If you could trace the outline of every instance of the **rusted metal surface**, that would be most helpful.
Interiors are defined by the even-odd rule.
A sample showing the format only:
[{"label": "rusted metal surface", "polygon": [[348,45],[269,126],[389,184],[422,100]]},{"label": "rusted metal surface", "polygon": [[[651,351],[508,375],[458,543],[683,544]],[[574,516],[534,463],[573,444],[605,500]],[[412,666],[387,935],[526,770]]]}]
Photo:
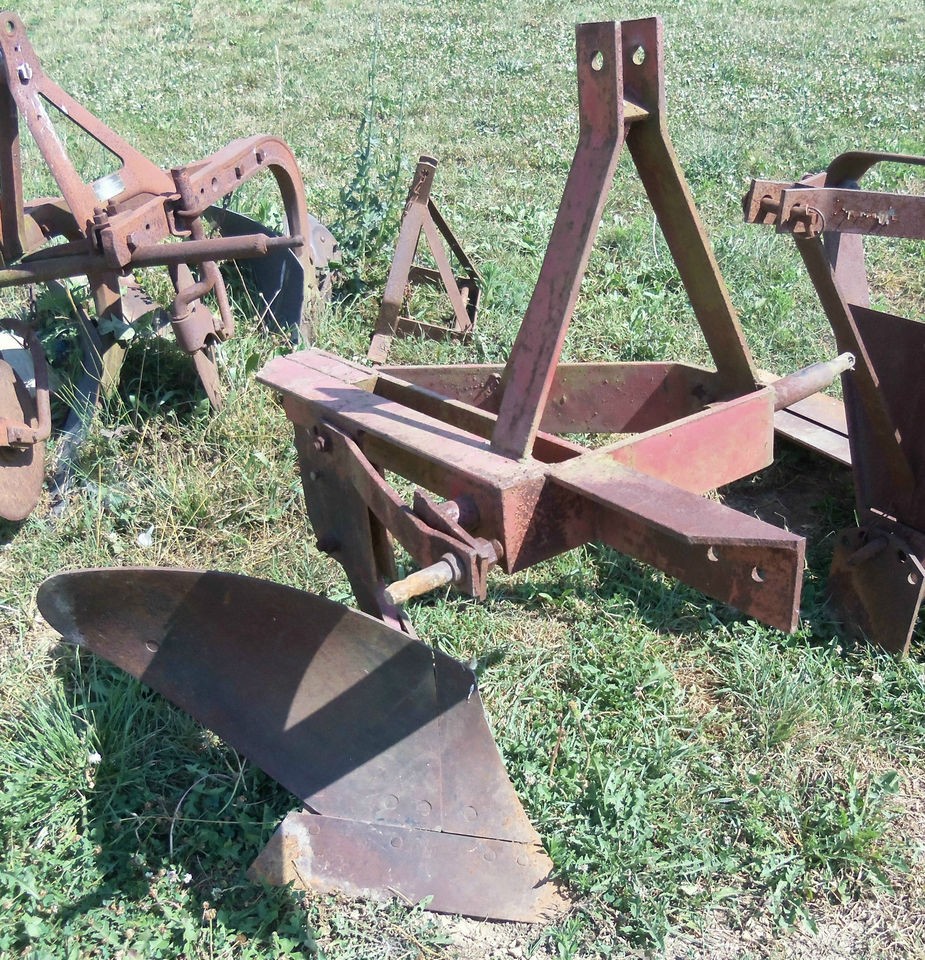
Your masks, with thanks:
[{"label": "rusted metal surface", "polygon": [[[376,372],[316,350],[273,360],[259,378],[283,395],[286,412],[295,425],[308,508],[320,543],[345,565],[363,609],[375,614],[385,599],[403,600],[429,585],[452,585],[477,597],[484,588],[474,569],[475,543],[483,544],[483,564],[514,572],[590,540],[600,540],[654,565],[771,624],[792,630],[797,621],[804,547],[802,539],[702,497],[705,492],[763,468],[772,461],[775,408],[812,396],[848,366],[845,357],[761,386],[670,145],[665,128],[660,25],[654,20],[579,26],[577,33],[580,129],[578,147],[534,294],[506,367],[418,368],[384,367]],[[636,145],[631,152],[667,236],[718,367],[714,371],[679,363],[558,365],[563,340],[623,140]],[[421,496],[408,508],[381,481],[382,471],[392,471],[447,501],[445,506],[467,520],[442,538],[424,540],[407,532],[409,517],[440,508]],[[396,536],[424,570],[385,592],[392,572],[381,559],[389,534]],[[621,433],[611,444],[590,451],[549,431]],[[323,437],[329,429],[343,458],[329,457],[327,466],[307,437]],[[336,508],[342,490],[353,506]]]},{"label": "rusted metal surface", "polygon": [[45,440],[49,436],[51,419],[47,370],[44,357],[36,338],[28,326],[12,319],[0,320],[0,468],[6,481],[0,484],[0,517],[13,522],[23,520],[34,508],[40,497],[43,477]]},{"label": "rusted metal surface", "polygon": [[[179,346],[190,354],[213,406],[221,404],[221,387],[213,357],[214,347],[232,333],[233,323],[224,284],[216,264],[218,260],[262,258],[276,262],[279,287],[268,292],[266,308],[279,322],[310,335],[309,313],[304,309],[306,291],[316,291],[312,258],[313,226],[307,212],[300,172],[291,150],[277,137],[261,135],[239,139],[200,162],[168,170],[159,168],[46,76],[17,15],[7,10],[0,17],[0,287],[53,281],[73,276],[87,276],[98,320],[126,320],[123,287],[132,283],[132,272],[151,266],[169,266],[176,294],[168,311]],[[232,218],[215,216],[214,204],[263,171],[274,176],[282,198],[288,236],[268,236],[265,228],[244,229],[238,219],[223,237],[208,237],[204,221],[225,222]],[[111,334],[99,334],[95,345],[100,361],[89,365],[99,382],[78,384],[73,391],[78,399],[64,430],[70,440],[63,448],[73,447],[85,427],[87,415],[100,392],[111,392],[118,382],[125,347]],[[20,144],[21,124],[29,131],[62,196],[29,200],[24,197]],[[92,140],[112,170],[87,183],[66,150],[62,131],[75,129]],[[208,293],[219,306],[215,315],[202,301]],[[0,485],[14,482],[8,473],[0,470]]]},{"label": "rusted metal surface", "polygon": [[[856,356],[854,372],[843,378],[844,402],[841,416],[818,404],[810,411],[804,401],[787,421],[788,427],[803,418],[802,438],[810,447],[852,465],[860,527],[841,532],[833,560],[829,587],[837,614],[848,629],[896,653],[906,653],[922,599],[921,571],[925,548],[925,435],[921,429],[925,400],[920,369],[925,350],[925,325],[912,319],[871,309],[862,237],[925,239],[925,197],[882,193],[862,189],[859,180],[876,164],[886,162],[922,166],[925,158],[891,153],[854,151],[837,156],[825,171],[794,183],[754,180],[742,204],[747,221],[770,225],[793,236],[840,348]],[[850,445],[850,458],[844,455],[844,436]]]},{"label": "rusted metal surface", "polygon": [[[562,911],[568,901],[549,879],[552,866],[514,792],[487,727],[474,676],[466,666],[418,642],[400,605],[422,591],[448,585],[483,598],[490,568],[513,572],[593,540],[640,559],[769,624],[791,631],[797,624],[805,545],[802,537],[731,509],[703,494],[771,463],[775,417],[804,403],[851,365],[847,356],[763,383],[752,361],[667,136],[660,21],[653,19],[577,27],[580,138],[537,286],[505,367],[374,369],[314,349],[275,359],[259,375],[280,394],[293,428],[308,512],[320,548],[342,563],[361,608],[371,617],[275,584],[217,573],[139,570],[95,571],[53,577],[39,590],[42,613],[65,635],[123,667],[213,729],[298,796],[305,807],[289,815],[252,868],[258,876],[317,890],[430,901],[430,909],[533,922]],[[622,143],[627,142],[716,363],[715,370],[679,363],[561,365],[558,360]],[[432,168],[423,165],[421,191],[405,219],[415,244],[422,231]],[[175,181],[185,200],[180,217],[200,217],[193,174]],[[423,569],[397,581],[392,539],[401,544]],[[605,444],[591,450],[554,431],[615,433]],[[200,293],[192,279],[178,275],[178,321]],[[387,480],[389,470],[419,486],[409,505]],[[399,249],[402,272],[414,254],[410,242]],[[867,319],[852,313],[848,320],[860,330]]]},{"label": "rusted metal surface", "polygon": [[[368,359],[375,363],[382,363],[387,358],[392,338],[398,335],[417,335],[437,339],[466,336],[472,329],[476,321],[481,289],[481,277],[441,214],[431,196],[437,160],[423,155],[418,162],[403,212],[400,229],[392,264],[385,287],[379,315],[368,353]],[[452,307],[451,323],[442,325],[415,320],[406,312],[414,285],[441,286]],[[437,266],[436,270],[414,264],[422,235]],[[444,243],[456,258],[463,273],[455,276]]]},{"label": "rusted metal surface", "polygon": [[390,899],[398,890],[409,903],[428,899],[428,910],[492,919],[533,923],[555,919],[569,904],[549,879],[549,861],[540,844],[516,843],[380,825],[294,812],[288,815],[251,868],[251,874],[278,885],[294,884],[297,888],[376,899]]},{"label": "rusted metal surface", "polygon": [[[367,837],[373,873],[345,871],[355,884],[417,900],[434,894],[451,909],[488,917],[506,917],[516,908],[520,919],[538,920],[550,906],[564,906],[547,880],[551,865],[511,786],[485,719],[472,671],[459,662],[384,623],[317,596],[266,581],[214,572],[126,568],[61,574],[44,582],[37,599],[44,617],[68,639],[109,660],[177,704],[295,794],[306,810],[295,819],[305,833],[299,840],[299,856],[309,863],[317,841],[319,888],[331,883],[329,873],[354,856],[358,837]],[[258,862],[264,874],[281,869],[276,840]],[[472,850],[505,852],[493,880],[484,880],[491,858],[472,856]],[[354,822],[346,832],[337,830],[329,818]],[[443,861],[448,856],[458,859],[458,873]],[[506,898],[498,901],[498,891],[510,883]],[[304,883],[312,886],[310,870],[303,873]]]},{"label": "rusted metal surface", "polygon": [[919,534],[906,539],[899,535],[896,525],[888,521],[879,526],[874,523],[841,532],[834,552],[829,578],[829,591],[835,614],[848,634],[871,641],[890,652],[903,657],[907,653],[925,590],[925,569],[920,558],[924,556],[925,539]]},{"label": "rusted metal surface", "polygon": [[579,96],[579,140],[539,277],[503,375],[504,392],[492,436],[492,448],[499,453],[519,460],[530,455],[555,372],[625,135],[623,84],[623,71],[619,68],[621,55],[621,28],[617,23],[585,24],[577,32],[577,53]]}]

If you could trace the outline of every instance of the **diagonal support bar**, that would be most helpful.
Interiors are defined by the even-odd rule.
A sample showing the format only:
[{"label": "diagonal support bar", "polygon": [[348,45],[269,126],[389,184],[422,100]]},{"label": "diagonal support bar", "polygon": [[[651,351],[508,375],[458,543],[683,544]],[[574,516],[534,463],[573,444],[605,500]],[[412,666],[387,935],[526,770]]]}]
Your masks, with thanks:
[{"label": "diagonal support bar", "polygon": [[579,95],[579,141],[537,283],[503,375],[504,396],[491,442],[494,451],[520,460],[531,453],[609,190],[624,138],[624,114],[621,63],[622,55],[619,23],[582,24],[576,28]]}]

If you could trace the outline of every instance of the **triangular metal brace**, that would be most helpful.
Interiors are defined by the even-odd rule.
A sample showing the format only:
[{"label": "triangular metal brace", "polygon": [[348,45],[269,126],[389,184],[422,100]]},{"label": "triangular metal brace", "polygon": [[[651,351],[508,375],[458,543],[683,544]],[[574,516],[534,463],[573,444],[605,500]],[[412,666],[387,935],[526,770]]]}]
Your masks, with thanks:
[{"label": "triangular metal brace", "polygon": [[[387,359],[393,336],[416,335],[438,340],[466,336],[474,328],[481,291],[481,277],[430,197],[437,163],[433,157],[421,156],[417,165],[403,213],[399,235],[377,322],[368,353],[368,360],[381,364]],[[433,323],[413,319],[410,315],[410,297],[414,286],[443,286],[452,307],[452,315],[445,324]],[[422,235],[438,268],[434,269],[414,263]],[[455,274],[444,244],[455,257],[461,267],[461,275]]]}]

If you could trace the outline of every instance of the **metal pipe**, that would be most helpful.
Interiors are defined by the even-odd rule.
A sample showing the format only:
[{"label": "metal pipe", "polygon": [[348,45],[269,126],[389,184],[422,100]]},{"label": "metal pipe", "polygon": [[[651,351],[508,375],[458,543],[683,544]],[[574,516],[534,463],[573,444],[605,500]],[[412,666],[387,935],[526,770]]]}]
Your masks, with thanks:
[{"label": "metal pipe", "polygon": [[[273,237],[263,234],[243,235],[245,236],[186,241],[175,244],[158,244],[136,249],[124,270],[135,267],[166,266],[182,263],[191,264],[214,260],[244,259],[261,257],[274,248],[293,248],[302,246],[305,242],[300,235]],[[76,255],[74,256],[39,258],[0,271],[0,288],[33,283],[43,283],[75,276],[81,276],[109,268],[103,258],[97,255]]]},{"label": "metal pipe", "polygon": [[457,582],[462,579],[462,570],[457,559],[448,552],[439,561],[389,585],[384,591],[385,599],[394,606],[400,606],[412,598]]},{"label": "metal pipe", "polygon": [[775,412],[784,409],[819,392],[829,385],[842,373],[855,368],[855,357],[853,353],[845,352],[831,360],[818,362],[779,379],[770,384],[775,394]]}]

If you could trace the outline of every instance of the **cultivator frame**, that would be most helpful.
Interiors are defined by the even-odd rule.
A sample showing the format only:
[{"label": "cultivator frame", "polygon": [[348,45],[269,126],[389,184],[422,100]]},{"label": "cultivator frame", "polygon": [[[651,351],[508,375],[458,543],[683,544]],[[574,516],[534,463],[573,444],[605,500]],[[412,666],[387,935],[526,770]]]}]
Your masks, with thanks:
[{"label": "cultivator frame", "polygon": [[[153,308],[131,276],[135,270],[155,266],[168,266],[176,294],[167,313],[179,346],[190,355],[212,405],[220,407],[222,392],[213,354],[214,347],[233,333],[233,319],[217,260],[270,257],[277,269],[265,273],[270,303],[282,293],[290,314],[278,313],[280,320],[310,335],[310,323],[304,307],[305,292],[315,290],[312,244],[313,231],[298,165],[289,147],[277,137],[260,135],[237,140],[202,161],[165,171],[153,163],[61,89],[44,72],[17,14],[4,10],[0,18],[0,287],[48,283],[75,276],[87,276],[98,320],[94,323],[78,308],[84,370],[64,433],[65,462],[81,436],[101,390],[109,393],[117,384],[125,348],[116,335],[99,329],[100,321],[130,322]],[[208,237],[204,221],[228,219],[213,205],[263,170],[274,174],[282,199],[289,235],[275,236],[257,223],[250,232],[235,220],[227,236]],[[90,183],[83,181],[54,123],[82,131],[119,164],[117,170]],[[22,119],[62,195],[28,200],[24,196],[19,134]],[[13,499],[28,505],[0,514],[9,519],[22,519],[38,500],[42,471],[29,478],[29,496],[20,497],[8,492],[14,485],[22,493],[23,476],[6,469],[6,460],[0,460],[0,487],[9,488],[0,503]],[[29,403],[0,408],[0,416],[21,426],[0,441],[18,451],[41,444],[44,439],[26,429]],[[202,302],[208,294],[215,298],[217,315]],[[44,358],[36,359],[37,376],[44,377]],[[0,359],[8,376],[12,369]]]},{"label": "cultivator frame", "polygon": [[846,436],[851,456],[838,455],[834,458],[850,462],[853,471],[859,524],[839,533],[828,584],[836,612],[846,628],[897,654],[906,655],[925,591],[925,433],[922,429],[925,395],[920,369],[925,358],[925,323],[871,309],[863,237],[925,239],[925,196],[868,191],[859,182],[872,167],[884,162],[924,166],[925,157],[855,150],[837,156],[824,172],[793,182],[754,180],[743,201],[746,222],[771,225],[793,237],[835,336],[837,347],[856,356],[855,372],[843,379],[844,407],[831,400],[824,408],[803,408],[794,438],[829,456],[832,435]]},{"label": "cultivator frame", "polygon": [[[579,142],[539,279],[506,366],[382,367],[377,371],[313,350],[273,360],[258,378],[281,394],[295,432],[308,511],[320,546],[344,565],[362,610],[399,625],[398,605],[410,596],[449,582],[472,596],[484,596],[486,572],[496,564],[511,573],[588,541],[600,541],[647,562],[774,626],[791,631],[797,622],[804,553],[804,539],[703,497],[703,493],[761,469],[773,460],[773,412],[818,391],[847,366],[847,358],[762,385],[668,138],[665,122],[661,26],[656,19],[585,25],[578,28]],[[717,367],[714,371],[682,363],[559,364],[559,357],[615,167],[624,142],[646,189]],[[395,585],[389,538],[396,538],[424,569]],[[597,432],[622,434],[616,442],[591,451],[553,434]],[[381,475],[389,470],[423,487],[409,509]]]}]

